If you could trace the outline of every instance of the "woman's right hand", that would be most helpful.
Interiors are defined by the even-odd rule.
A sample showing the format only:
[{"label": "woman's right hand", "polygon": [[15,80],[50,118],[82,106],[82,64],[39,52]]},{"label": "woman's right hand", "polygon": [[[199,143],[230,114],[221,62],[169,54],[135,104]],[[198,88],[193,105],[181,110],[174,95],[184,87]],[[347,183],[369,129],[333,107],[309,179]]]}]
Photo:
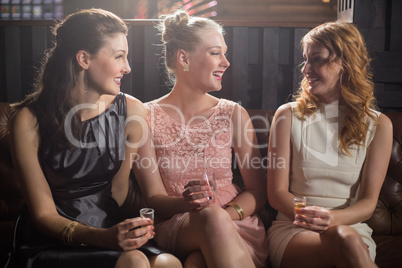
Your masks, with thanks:
[{"label": "woman's right hand", "polygon": [[332,225],[333,218],[331,214],[331,211],[325,208],[316,206],[309,206],[304,208],[300,208],[300,214],[295,215],[296,219],[293,225],[304,228],[320,233],[324,232]]},{"label": "woman's right hand", "polygon": [[184,186],[184,190],[182,194],[184,198],[189,205],[191,210],[194,211],[199,210],[205,207],[210,205],[214,202],[213,197],[213,193],[211,188],[207,183],[206,181],[200,180],[191,180]]},{"label": "woman's right hand", "polygon": [[150,239],[152,239],[155,234],[152,220],[145,218],[138,218],[127,219],[115,225],[110,228],[106,229],[106,239],[107,247],[111,247],[117,249],[127,251],[136,249],[140,247],[146,243]]}]

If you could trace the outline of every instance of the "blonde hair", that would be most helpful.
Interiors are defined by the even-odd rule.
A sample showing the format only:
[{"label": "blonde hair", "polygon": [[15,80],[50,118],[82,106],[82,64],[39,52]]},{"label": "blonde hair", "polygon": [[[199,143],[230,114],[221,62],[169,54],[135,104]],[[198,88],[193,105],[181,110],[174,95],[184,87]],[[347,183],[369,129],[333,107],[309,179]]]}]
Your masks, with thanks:
[{"label": "blonde hair", "polygon": [[170,81],[174,84],[175,79],[174,75],[176,67],[176,55],[179,50],[182,49],[188,52],[192,52],[202,39],[202,31],[208,29],[214,29],[224,35],[224,30],[222,26],[213,20],[207,18],[192,16],[188,15],[184,10],[178,9],[172,13],[161,16],[162,22],[156,26],[160,34],[163,47],[163,51],[162,51],[165,67]]},{"label": "blonde hair", "polygon": [[[368,116],[377,122],[377,118],[370,108],[376,109],[375,100],[373,93],[374,87],[370,65],[371,60],[368,54],[363,38],[361,34],[355,25],[341,21],[329,22],[316,27],[306,34],[301,41],[302,49],[307,44],[313,43],[324,46],[329,52],[329,65],[334,62],[340,60],[342,64],[338,85],[341,89],[341,98],[340,103],[344,104],[346,109],[344,126],[339,135],[339,145],[342,152],[346,154],[350,155],[349,148],[352,144],[362,145],[366,139],[367,131],[367,120],[362,120]],[[296,114],[299,118],[313,114],[318,108],[320,104],[319,99],[308,92],[309,87],[308,80],[304,77],[298,91],[293,98],[297,101]]]}]

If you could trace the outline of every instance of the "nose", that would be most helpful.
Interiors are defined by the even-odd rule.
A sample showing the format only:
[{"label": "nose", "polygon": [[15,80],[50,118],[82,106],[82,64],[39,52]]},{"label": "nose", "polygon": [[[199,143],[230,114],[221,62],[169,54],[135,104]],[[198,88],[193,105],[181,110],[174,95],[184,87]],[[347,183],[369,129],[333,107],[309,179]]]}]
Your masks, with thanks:
[{"label": "nose", "polygon": [[224,54],[223,56],[221,66],[225,67],[223,68],[228,68],[230,66],[230,62],[228,61],[226,56]]},{"label": "nose", "polygon": [[310,70],[310,66],[311,67],[309,62],[306,60],[304,63],[303,67],[302,68],[302,72],[305,76]]},{"label": "nose", "polygon": [[131,72],[131,68],[127,59],[126,58],[125,63],[123,67],[123,73],[125,74],[129,74]]}]

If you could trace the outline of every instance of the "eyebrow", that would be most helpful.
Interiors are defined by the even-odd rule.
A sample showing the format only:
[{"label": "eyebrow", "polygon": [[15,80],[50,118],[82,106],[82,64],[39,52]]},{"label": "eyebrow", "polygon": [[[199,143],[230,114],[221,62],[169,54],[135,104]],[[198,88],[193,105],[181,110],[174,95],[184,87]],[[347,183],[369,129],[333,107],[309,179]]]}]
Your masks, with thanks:
[{"label": "eyebrow", "polygon": [[119,52],[126,53],[127,53],[127,51],[123,49],[118,49],[116,50],[112,49],[112,54],[121,53]]},{"label": "eyebrow", "polygon": [[218,48],[222,49],[222,47],[220,46],[211,46],[213,47],[208,47],[208,49]]}]

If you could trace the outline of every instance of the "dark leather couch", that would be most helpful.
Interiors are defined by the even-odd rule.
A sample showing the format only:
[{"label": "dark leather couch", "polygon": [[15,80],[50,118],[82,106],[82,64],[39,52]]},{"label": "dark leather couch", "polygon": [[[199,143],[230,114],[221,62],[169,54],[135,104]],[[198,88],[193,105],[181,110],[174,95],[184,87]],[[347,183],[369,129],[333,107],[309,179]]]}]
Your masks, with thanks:
[{"label": "dark leather couch", "polygon": [[[402,267],[402,147],[402,113],[387,113],[393,123],[394,129],[394,137],[392,154],[386,178],[380,194],[379,200],[375,212],[367,222],[374,231],[373,237],[377,244],[377,256],[376,261],[379,267]],[[12,237],[14,224],[19,212],[24,202],[21,192],[20,181],[14,169],[10,153],[10,142],[9,123],[13,112],[8,103],[0,103],[0,262],[2,267],[12,246]],[[271,122],[274,111],[256,110],[249,110],[249,113],[253,120],[253,123],[257,131],[257,135],[261,149],[262,155],[266,155],[269,130],[269,124],[266,122]],[[128,198],[122,209],[127,212],[127,217],[136,216],[132,213],[144,206],[140,193],[136,191],[137,186],[134,178],[130,182],[131,185]],[[259,212],[267,228],[275,217],[276,213],[268,204]],[[235,180],[240,181],[239,177],[235,175]]]}]

